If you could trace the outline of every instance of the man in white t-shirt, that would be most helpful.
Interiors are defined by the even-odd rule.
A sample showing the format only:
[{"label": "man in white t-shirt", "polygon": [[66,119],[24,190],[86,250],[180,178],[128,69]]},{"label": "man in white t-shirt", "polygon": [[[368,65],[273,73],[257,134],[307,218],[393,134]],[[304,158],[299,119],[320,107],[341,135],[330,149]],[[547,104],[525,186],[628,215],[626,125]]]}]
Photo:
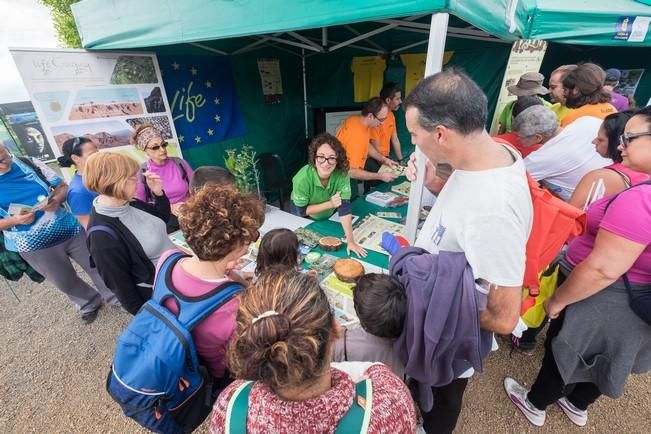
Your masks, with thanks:
[{"label": "man in white t-shirt", "polygon": [[582,177],[588,172],[612,164],[612,161],[598,154],[592,141],[597,135],[602,120],[591,116],[584,116],[580,118],[563,128],[559,128],[557,117],[553,111],[543,106],[535,106],[527,109],[520,113],[514,121],[513,126],[523,146],[531,146],[543,143],[542,147],[528,155],[524,160],[526,168],[535,180],[540,181],[559,197],[565,201],[569,200]]},{"label": "man in white t-shirt", "polygon": [[[521,289],[525,267],[525,249],[532,222],[532,204],[523,162],[518,153],[493,141],[485,129],[487,113],[487,100],[480,88],[463,72],[451,68],[422,80],[405,99],[407,127],[413,142],[427,156],[425,184],[432,191],[437,186],[435,163],[447,163],[455,169],[440,193],[416,241],[416,245],[434,254],[441,250],[464,253],[477,279],[490,290],[487,309],[480,312],[480,324],[483,329],[505,334],[511,333],[518,321],[521,303]],[[434,409],[423,415],[427,432],[451,432],[455,428],[468,378],[458,378],[448,385],[434,388]],[[415,155],[411,155],[408,173],[410,180],[415,177]]]}]

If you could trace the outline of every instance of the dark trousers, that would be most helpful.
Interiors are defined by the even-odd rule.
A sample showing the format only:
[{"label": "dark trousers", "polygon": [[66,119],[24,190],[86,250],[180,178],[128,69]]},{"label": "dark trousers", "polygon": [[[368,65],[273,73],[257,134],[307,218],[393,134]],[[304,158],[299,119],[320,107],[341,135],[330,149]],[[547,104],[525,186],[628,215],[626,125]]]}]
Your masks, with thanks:
[{"label": "dark trousers", "polygon": [[555,402],[560,398],[565,397],[576,407],[581,410],[585,410],[598,399],[601,393],[594,383],[585,383],[565,384],[557,367],[553,354],[551,346],[552,339],[560,333],[564,319],[565,311],[556,319],[551,321],[545,342],[545,352],[540,370],[537,377],[528,394],[528,400],[538,409],[543,410],[549,405]]},{"label": "dark trousers", "polygon": [[449,434],[453,432],[456,426],[463,402],[463,396],[468,382],[468,378],[459,378],[444,386],[432,388],[433,396],[433,407],[431,411],[422,414],[424,422],[423,427],[428,434]]}]

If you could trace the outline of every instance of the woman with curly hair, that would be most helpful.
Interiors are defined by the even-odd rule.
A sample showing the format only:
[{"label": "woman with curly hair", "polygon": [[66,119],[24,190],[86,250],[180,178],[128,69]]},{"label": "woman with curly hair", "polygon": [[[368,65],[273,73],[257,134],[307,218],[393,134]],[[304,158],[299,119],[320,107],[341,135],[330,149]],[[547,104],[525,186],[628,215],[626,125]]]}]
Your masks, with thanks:
[{"label": "woman with curly hair", "polygon": [[337,209],[341,219],[341,223],[347,240],[347,253],[353,252],[362,258],[367,255],[366,251],[355,242],[352,229],[351,196],[350,178],[348,174],[349,166],[347,156],[342,144],[337,138],[328,133],[322,133],[314,138],[308,148],[308,164],[299,170],[292,180],[293,184],[291,199],[298,215],[310,217],[315,220],[323,220],[329,218]]},{"label": "woman with curly hair", "polygon": [[[170,289],[187,297],[200,297],[214,290],[221,285],[232,280],[229,276],[230,263],[236,261],[246,253],[250,243],[256,241],[259,236],[258,229],[264,221],[264,205],[253,196],[242,194],[231,188],[226,188],[215,185],[207,185],[189,198],[179,210],[179,223],[187,243],[193,251],[193,255],[183,258],[172,265]],[[224,384],[229,378],[225,362],[226,346],[236,327],[235,318],[239,303],[239,297],[234,297],[198,324],[191,332],[199,356],[212,376],[217,380],[215,384]],[[171,299],[164,302],[165,307],[173,313],[178,313],[178,307]],[[160,264],[175,251],[173,250],[165,253],[161,258]]]},{"label": "woman with curly hair", "polygon": [[[351,362],[331,364],[333,344],[340,333],[339,325],[331,311],[327,297],[315,279],[297,271],[293,271],[264,273],[241,297],[237,320],[237,327],[228,351],[229,368],[237,379],[221,393],[213,409],[210,424],[210,433],[244,432],[252,434],[263,433],[295,433],[310,434],[339,432],[354,433],[412,433],[416,431],[416,412],[414,403],[405,384],[382,363]],[[364,423],[354,423],[364,416]],[[359,386],[366,386],[366,395]]]}]

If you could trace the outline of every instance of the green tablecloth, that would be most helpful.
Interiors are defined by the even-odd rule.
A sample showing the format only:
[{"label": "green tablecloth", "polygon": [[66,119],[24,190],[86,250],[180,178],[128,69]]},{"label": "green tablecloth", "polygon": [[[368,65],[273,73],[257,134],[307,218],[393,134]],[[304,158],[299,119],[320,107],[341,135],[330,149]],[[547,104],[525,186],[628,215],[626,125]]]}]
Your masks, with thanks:
[{"label": "green tablecloth", "polygon": [[[360,220],[366,216],[377,212],[388,211],[400,213],[403,218],[406,217],[408,205],[405,204],[395,208],[388,208],[377,206],[366,201],[364,196],[356,198],[352,203],[352,214],[359,217]],[[316,221],[306,227],[325,236],[332,236],[340,238],[344,237],[344,232],[340,223],[328,220]],[[368,256],[365,258],[358,258],[354,253],[351,257],[358,259],[385,269],[389,268],[389,258],[387,254],[381,254],[374,251],[367,250]],[[384,192],[390,191],[392,186],[404,182],[407,178],[401,177],[394,182],[382,184],[371,190]],[[335,252],[324,252],[318,247],[312,250],[322,253],[326,253],[338,257],[348,257],[344,242],[344,246],[339,250]],[[389,220],[396,221],[394,219]]]}]

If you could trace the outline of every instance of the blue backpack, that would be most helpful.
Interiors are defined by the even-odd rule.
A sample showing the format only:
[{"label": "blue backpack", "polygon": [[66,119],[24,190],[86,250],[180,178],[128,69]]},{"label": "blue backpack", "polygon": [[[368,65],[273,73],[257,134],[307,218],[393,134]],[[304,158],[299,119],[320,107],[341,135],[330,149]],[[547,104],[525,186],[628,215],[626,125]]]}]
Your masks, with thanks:
[{"label": "blue backpack", "polygon": [[[106,388],[111,397],[118,402],[126,415],[153,432],[164,434],[192,432],[209,414],[216,395],[212,390],[212,377],[200,364],[191,333],[192,329],[204,319],[238,294],[243,289],[241,285],[232,282],[224,283],[207,294],[197,297],[184,296],[173,287],[171,276],[174,265],[182,258],[188,256],[181,253],[174,253],[164,260],[155,279],[152,299],[145,303],[118,340],[111,369],[108,376]],[[162,305],[168,299],[173,299],[179,309],[178,318]]]}]

